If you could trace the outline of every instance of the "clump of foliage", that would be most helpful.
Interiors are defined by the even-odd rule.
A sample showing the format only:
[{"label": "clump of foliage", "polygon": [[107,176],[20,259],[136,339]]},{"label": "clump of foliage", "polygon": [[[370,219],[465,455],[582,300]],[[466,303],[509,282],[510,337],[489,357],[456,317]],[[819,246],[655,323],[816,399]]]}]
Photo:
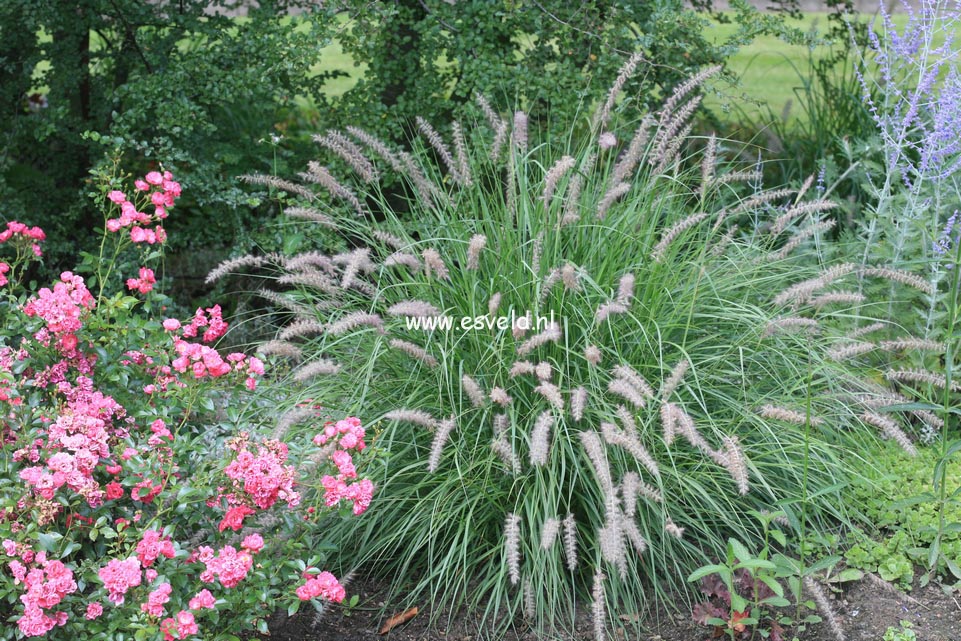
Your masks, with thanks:
[{"label": "clump of foliage", "polygon": [[[149,172],[125,192],[115,179],[102,185],[103,233],[99,259],[62,274],[52,286],[35,289],[24,280],[29,263],[42,256],[46,235],[40,228],[12,221],[0,235],[0,314],[4,320],[0,340],[0,549],[0,639],[45,638],[184,639],[195,637],[233,641],[246,630],[267,631],[267,619],[280,607],[294,613],[303,602],[343,601],[346,590],[331,573],[319,570],[331,545],[324,535],[329,508],[344,502],[346,511],[361,514],[371,502],[372,483],[359,477],[352,456],[365,448],[365,431],[356,417],[315,425],[313,437],[290,443],[252,430],[240,408],[269,402],[256,392],[265,364],[254,356],[238,352],[223,354],[213,345],[228,330],[219,306],[198,310],[190,319],[160,318],[156,314],[169,300],[158,291],[155,267],[166,239],[163,223],[182,190],[169,171]],[[303,409],[316,423],[331,418],[315,403]],[[128,252],[137,255],[140,267],[131,270],[115,260]]]},{"label": "clump of foliage", "polygon": [[885,632],[882,641],[916,641],[917,637],[916,633],[912,629],[913,626],[910,621],[902,620],[899,627],[890,626]]},{"label": "clump of foliage", "polygon": [[727,636],[732,639],[749,638],[761,631],[762,636],[773,641],[783,641],[786,627],[791,627],[795,622],[777,610],[791,605],[785,597],[783,578],[795,579],[791,586],[800,595],[800,590],[797,579],[796,563],[782,554],[773,554],[773,543],[786,544],[786,534],[776,525],[778,520],[786,523],[783,513],[765,514],[756,513],[763,527],[762,546],[760,553],[753,553],[742,543],[733,538],[728,541],[726,555],[722,562],[705,566],[693,572],[688,581],[700,581],[700,592],[706,599],[694,605],[692,616],[696,622],[713,628],[713,637]]},{"label": "clump of foliage", "polygon": [[[319,93],[329,73],[314,73],[332,24],[329,14],[319,10],[303,13],[293,22],[286,11],[309,2],[263,2],[247,9],[246,18],[235,18],[238,3],[228,0],[142,3],[128,0],[83,0],[66,7],[58,2],[6,1],[0,9],[0,114],[0,187],[7,217],[33,219],[59,240],[47,259],[67,269],[78,247],[89,250],[95,241],[100,214],[81,195],[91,170],[118,150],[125,155],[126,168],[146,172],[163,160],[189,188],[181,204],[181,221],[172,221],[173,243],[178,246],[229,245],[254,225],[240,216],[247,199],[227,178],[257,168],[263,171],[266,144],[296,106],[294,97]],[[36,211],[36,196],[44,193],[49,213]],[[289,154],[279,153],[272,161],[279,170]]]},{"label": "clump of foliage", "polygon": [[[937,537],[940,512],[934,489],[935,479],[933,475],[938,458],[935,449],[927,448],[916,458],[907,457],[900,449],[891,447],[878,452],[878,470],[889,471],[867,482],[851,485],[849,500],[863,506],[865,518],[873,527],[855,539],[844,555],[848,565],[878,574],[883,579],[897,584],[904,589],[910,589],[915,577],[915,567],[925,567],[928,562],[928,551]],[[961,541],[955,525],[942,536],[940,547],[943,557],[937,560],[937,573],[946,578],[961,579]],[[945,519],[950,524],[961,522],[961,511],[955,503],[945,506]],[[946,482],[952,487],[959,485],[957,461],[953,461],[948,465]]]},{"label": "clump of foliage", "polygon": [[405,0],[391,3],[351,2],[350,9],[351,26],[339,38],[347,52],[367,65],[362,80],[344,96],[343,113],[347,123],[366,122],[373,133],[402,141],[407,140],[406,124],[420,115],[436,125],[458,118],[475,93],[484,93],[498,111],[522,104],[534,125],[570,123],[586,101],[596,97],[592,88],[607,87],[616,75],[623,56],[639,50],[651,64],[651,73],[632,79],[629,92],[648,97],[660,88],[673,87],[695,69],[720,62],[760,32],[777,29],[779,21],[763,19],[757,11],[744,6],[735,14],[740,28],[730,42],[716,44],[707,37],[709,21],[677,0],[654,4],[616,3],[594,0],[573,4],[559,0],[530,3],[506,2],[497,12],[482,3]]},{"label": "clump of foliage", "polygon": [[[287,191],[295,201],[284,212],[304,225],[337,230],[353,247],[344,252],[244,257],[218,267],[211,279],[242,270],[265,279],[265,295],[288,310],[291,322],[263,350],[290,358],[293,370],[285,384],[295,398],[321,396],[347,412],[357,407],[378,421],[377,443],[388,455],[379,488],[385,498],[354,536],[363,555],[414,580],[411,599],[428,593],[437,603],[467,603],[491,615],[509,613],[540,629],[572,627],[579,599],[591,599],[598,636],[694,568],[724,553],[729,536],[748,541],[761,533],[749,512],[782,510],[795,532],[846,518],[839,489],[851,476],[849,461],[880,432],[912,449],[911,427],[901,421],[891,393],[877,382],[877,367],[854,365],[836,355],[877,324],[848,333],[851,308],[865,301],[861,283],[882,280],[898,290],[929,285],[913,274],[879,265],[813,264],[806,252],[831,225],[820,216],[834,205],[801,191],[761,189],[757,169],[725,162],[713,137],[707,141],[698,170],[681,161],[699,99],[695,88],[718,69],[712,68],[681,84],[657,111],[628,119],[628,104],[613,112],[620,90],[639,63],[633,58],[589,123],[591,136],[537,140],[521,110],[506,119],[480,99],[493,140],[467,136],[456,122],[451,145],[422,118],[417,125],[431,146],[415,156],[393,149],[357,127],[340,134],[342,161],[354,170],[348,180],[313,162],[297,181],[254,175],[249,181]],[[405,181],[412,218],[399,216],[378,185],[388,173]],[[890,307],[864,304],[860,316],[881,324]]]}]

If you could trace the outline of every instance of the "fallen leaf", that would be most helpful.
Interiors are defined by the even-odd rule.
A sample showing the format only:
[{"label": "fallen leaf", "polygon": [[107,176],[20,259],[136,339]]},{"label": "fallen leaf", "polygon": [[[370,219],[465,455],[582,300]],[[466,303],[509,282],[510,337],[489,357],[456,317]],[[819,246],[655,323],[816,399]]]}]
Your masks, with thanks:
[{"label": "fallen leaf", "polygon": [[379,634],[382,635],[386,634],[394,628],[407,622],[417,615],[419,611],[416,606],[405,611],[390,617],[379,630]]}]

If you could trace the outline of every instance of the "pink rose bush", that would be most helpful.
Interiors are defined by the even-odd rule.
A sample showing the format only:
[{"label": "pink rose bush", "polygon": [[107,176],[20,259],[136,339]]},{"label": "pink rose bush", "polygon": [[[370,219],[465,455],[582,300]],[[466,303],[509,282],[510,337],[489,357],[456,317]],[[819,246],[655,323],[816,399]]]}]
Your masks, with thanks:
[{"label": "pink rose bush", "polygon": [[[120,631],[145,630],[147,639],[227,638],[246,628],[265,630],[266,619],[277,607],[294,611],[306,600],[343,601],[346,591],[331,573],[319,570],[327,559],[314,548],[325,530],[322,515],[339,506],[359,516],[370,506],[375,487],[359,473],[366,432],[357,418],[331,420],[316,406],[306,430],[283,438],[260,438],[256,418],[260,407],[272,432],[274,403],[259,386],[268,369],[259,357],[241,352],[222,353],[216,345],[230,327],[219,305],[199,308],[193,315],[170,314],[158,319],[144,312],[141,296],[160,310],[166,302],[146,253],[136,277],[126,279],[102,256],[34,292],[18,291],[18,273],[41,253],[42,230],[13,222],[0,235],[0,244],[20,247],[11,261],[0,263],[6,321],[0,337],[0,540],[0,617],[11,624],[0,627],[0,640],[40,637],[54,639],[107,638]],[[169,172],[156,171],[136,180],[131,199],[120,189],[105,190],[105,203],[111,212],[105,222],[105,252],[138,251],[138,243],[160,245],[166,236],[160,224],[182,191]],[[235,407],[252,407],[250,414],[239,413]]]}]

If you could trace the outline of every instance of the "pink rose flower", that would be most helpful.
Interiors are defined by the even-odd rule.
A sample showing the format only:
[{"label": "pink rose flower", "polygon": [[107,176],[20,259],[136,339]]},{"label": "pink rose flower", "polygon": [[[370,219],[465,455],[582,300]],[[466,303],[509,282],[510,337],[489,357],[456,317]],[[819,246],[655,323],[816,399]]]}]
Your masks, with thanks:
[{"label": "pink rose flower", "polygon": [[260,534],[255,533],[244,538],[242,544],[242,548],[247,550],[255,554],[259,552],[263,549],[265,542]]},{"label": "pink rose flower", "polygon": [[215,599],[208,589],[202,589],[195,597],[191,598],[188,605],[191,610],[208,609],[215,609]]}]

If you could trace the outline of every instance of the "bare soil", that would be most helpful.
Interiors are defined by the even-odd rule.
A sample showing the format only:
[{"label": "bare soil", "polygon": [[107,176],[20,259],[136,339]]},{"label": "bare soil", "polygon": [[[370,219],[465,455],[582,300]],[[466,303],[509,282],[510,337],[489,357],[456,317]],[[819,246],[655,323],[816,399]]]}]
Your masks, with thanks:
[{"label": "bare soil", "polygon": [[[290,618],[280,613],[270,622],[270,641],[537,641],[558,638],[539,636],[521,626],[495,636],[480,629],[480,619],[469,614],[453,616],[446,612],[432,612],[429,604],[424,604],[410,621],[381,636],[379,631],[386,620],[404,608],[392,609],[386,601],[390,592],[389,587],[375,579],[353,582],[347,594],[356,594],[361,598],[356,608],[348,609],[341,606],[329,606],[321,616],[309,607]],[[847,585],[831,596],[834,609],[847,641],[881,641],[888,626],[898,627],[901,620],[910,621],[919,641],[961,641],[961,603],[956,595],[946,594],[940,585],[932,584],[905,594],[893,587],[866,580]],[[647,614],[642,623],[644,631],[632,638],[638,641],[706,641],[712,639],[712,630],[695,624],[689,615],[658,610]],[[819,623],[798,636],[803,641],[833,641],[837,639],[825,623]],[[587,614],[578,623],[575,633],[557,641],[595,641]]]}]

